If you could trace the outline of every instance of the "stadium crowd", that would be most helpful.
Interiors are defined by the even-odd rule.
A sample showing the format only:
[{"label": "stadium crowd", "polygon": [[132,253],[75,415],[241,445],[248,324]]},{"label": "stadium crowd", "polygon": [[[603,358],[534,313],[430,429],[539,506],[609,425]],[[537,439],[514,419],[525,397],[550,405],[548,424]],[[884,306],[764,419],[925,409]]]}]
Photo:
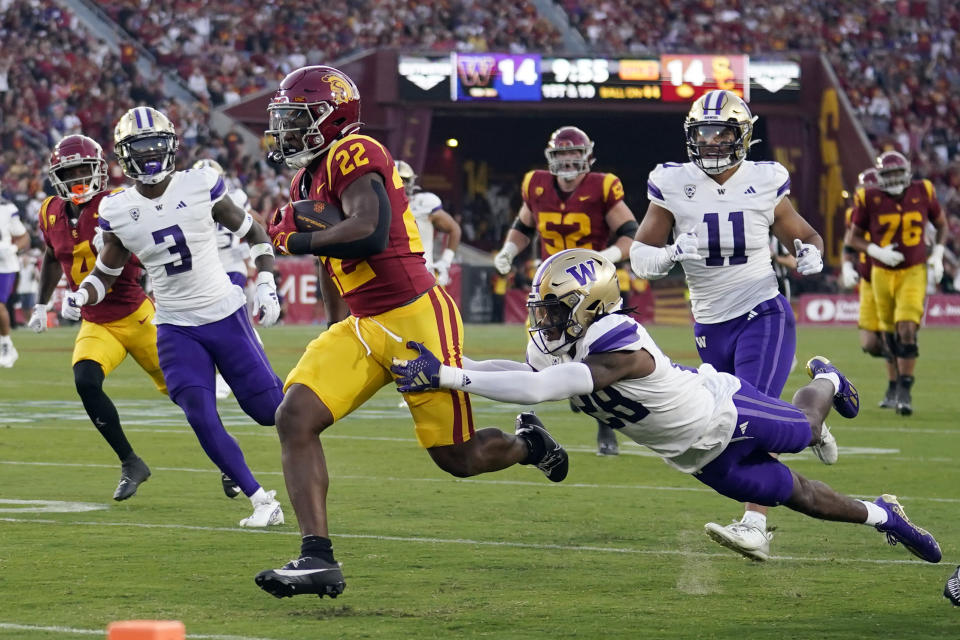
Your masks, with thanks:
[{"label": "stadium crowd", "polygon": [[[43,189],[43,170],[51,147],[61,135],[81,131],[101,141],[110,155],[113,124],[118,114],[137,104],[153,104],[170,115],[180,131],[183,164],[204,157],[216,158],[245,189],[257,211],[270,211],[281,202],[287,177],[263,159],[244,153],[238,134],[216,135],[209,126],[209,109],[276,85],[286,72],[303,64],[333,60],[363,49],[392,46],[423,50],[467,50],[558,51],[563,36],[528,0],[468,0],[413,2],[406,0],[335,0],[313,8],[285,0],[264,4],[245,0],[202,12],[203,0],[157,0],[144,12],[144,2],[120,0],[98,4],[130,37],[116,54],[55,0],[10,0],[0,16],[0,185],[4,197],[18,205],[29,224]],[[639,12],[636,0],[559,0],[593,52],[638,54],[678,51],[741,50],[757,57],[799,50],[821,50],[830,59],[875,148],[898,148],[912,160],[915,175],[932,179],[956,238],[960,238],[960,60],[955,41],[960,28],[960,6],[935,0],[871,1],[786,0],[772,5],[741,0],[643,0]],[[133,43],[140,43],[153,55],[158,69],[176,71],[200,101],[187,105],[163,94],[161,87],[138,73]],[[512,199],[495,193],[488,203],[471,202],[464,238],[495,246],[501,218],[511,218],[516,209],[497,213],[493,224],[478,218]],[[111,161],[111,182],[122,181],[120,169]]]}]

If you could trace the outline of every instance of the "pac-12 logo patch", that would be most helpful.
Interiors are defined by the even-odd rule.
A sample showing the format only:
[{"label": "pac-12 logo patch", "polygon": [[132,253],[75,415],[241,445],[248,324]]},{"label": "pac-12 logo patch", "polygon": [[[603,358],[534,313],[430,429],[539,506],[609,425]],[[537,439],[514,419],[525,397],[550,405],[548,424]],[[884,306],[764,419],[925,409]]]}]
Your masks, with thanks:
[{"label": "pac-12 logo patch", "polygon": [[683,189],[685,196],[692,199],[694,197],[696,190],[696,186],[692,184],[686,184]]}]

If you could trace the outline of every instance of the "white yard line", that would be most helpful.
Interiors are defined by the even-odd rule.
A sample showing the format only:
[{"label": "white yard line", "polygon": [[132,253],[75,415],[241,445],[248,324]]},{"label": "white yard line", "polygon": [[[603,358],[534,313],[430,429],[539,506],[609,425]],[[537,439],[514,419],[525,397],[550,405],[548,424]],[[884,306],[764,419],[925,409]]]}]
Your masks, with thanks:
[{"label": "white yard line", "polygon": [[[571,552],[586,552],[643,555],[648,556],[670,556],[737,559],[730,552],[710,553],[682,550],[660,549],[656,550],[584,545],[543,544],[496,540],[452,539],[410,536],[393,536],[374,534],[357,534],[336,532],[330,537],[425,544],[480,546],[517,548]],[[111,527],[199,531],[208,532],[277,535],[299,538],[299,532],[267,529],[250,529],[235,527],[208,527],[191,525],[126,522],[103,522],[18,518],[0,518],[0,523],[55,524],[71,526]],[[935,566],[942,571],[943,565],[934,565],[910,559],[888,560],[880,559],[849,558],[833,556],[800,557],[792,556],[769,556],[775,560],[798,562],[836,562],[861,564]],[[950,565],[954,561],[945,561],[944,565]]]}]

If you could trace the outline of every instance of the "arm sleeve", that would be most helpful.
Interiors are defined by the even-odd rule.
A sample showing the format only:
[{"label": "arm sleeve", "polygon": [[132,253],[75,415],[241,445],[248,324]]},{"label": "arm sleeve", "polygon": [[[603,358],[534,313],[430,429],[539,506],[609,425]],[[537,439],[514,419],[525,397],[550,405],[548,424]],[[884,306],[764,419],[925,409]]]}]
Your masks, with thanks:
[{"label": "arm sleeve", "polygon": [[631,245],[630,254],[631,266],[637,276],[650,280],[660,279],[666,276],[672,268],[674,263],[669,257],[666,248],[660,248],[651,246],[635,240]]},{"label": "arm sleeve", "polygon": [[499,401],[523,404],[535,404],[546,401],[566,399],[573,396],[591,393],[594,388],[592,373],[586,364],[578,362],[571,362],[551,366],[539,372],[527,371],[467,371],[457,368],[442,366],[440,372],[440,387],[457,389]]},{"label": "arm sleeve", "polygon": [[472,371],[522,371],[531,372],[535,370],[528,363],[509,360],[498,359],[479,361],[474,361],[466,357],[462,357],[462,369]]}]

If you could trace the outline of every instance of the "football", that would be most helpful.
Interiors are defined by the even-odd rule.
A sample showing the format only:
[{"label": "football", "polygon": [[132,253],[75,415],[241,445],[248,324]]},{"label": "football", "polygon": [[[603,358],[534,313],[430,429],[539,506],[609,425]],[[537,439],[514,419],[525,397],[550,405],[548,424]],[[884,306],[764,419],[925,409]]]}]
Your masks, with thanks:
[{"label": "football", "polygon": [[314,200],[303,200],[292,203],[295,224],[298,231],[303,232],[309,232],[326,229],[340,223],[344,218],[343,212],[335,204]]}]

